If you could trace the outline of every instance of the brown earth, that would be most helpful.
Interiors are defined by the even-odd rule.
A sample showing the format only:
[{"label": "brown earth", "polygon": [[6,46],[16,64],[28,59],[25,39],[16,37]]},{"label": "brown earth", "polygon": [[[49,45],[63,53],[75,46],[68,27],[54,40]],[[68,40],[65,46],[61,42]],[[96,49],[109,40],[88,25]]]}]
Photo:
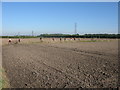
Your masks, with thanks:
[{"label": "brown earth", "polygon": [[16,88],[31,88],[29,87],[36,88],[86,88],[91,88],[112,87],[117,87],[118,75],[118,44],[117,40],[112,40],[114,41],[96,42],[69,42],[49,43],[31,43],[27,44],[23,43],[19,44],[14,44],[2,46],[2,58],[3,56],[2,63],[4,69],[10,82],[10,86]]}]

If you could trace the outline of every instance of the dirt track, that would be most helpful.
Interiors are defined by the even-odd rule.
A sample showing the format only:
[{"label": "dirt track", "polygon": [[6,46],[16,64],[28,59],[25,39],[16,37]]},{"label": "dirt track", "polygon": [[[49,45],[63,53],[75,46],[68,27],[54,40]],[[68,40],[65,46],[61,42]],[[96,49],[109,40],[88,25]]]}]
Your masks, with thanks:
[{"label": "dirt track", "polygon": [[109,87],[116,87],[117,85],[118,63],[118,57],[117,53],[118,47],[117,41],[114,41],[110,42],[86,42],[66,43],[49,43],[23,44],[19,44],[13,45],[3,46],[3,55],[2,53],[3,59],[3,66],[6,72],[10,82],[11,87],[20,88],[24,87],[25,88],[31,87],[38,88],[75,88],[83,88],[85,87],[90,88]]}]

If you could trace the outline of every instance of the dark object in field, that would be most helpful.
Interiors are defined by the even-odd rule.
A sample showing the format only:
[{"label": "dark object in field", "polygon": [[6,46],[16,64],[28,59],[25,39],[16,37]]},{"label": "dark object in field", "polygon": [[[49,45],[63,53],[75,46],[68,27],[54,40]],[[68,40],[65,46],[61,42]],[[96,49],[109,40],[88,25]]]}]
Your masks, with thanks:
[{"label": "dark object in field", "polygon": [[54,38],[51,39],[54,41]]},{"label": "dark object in field", "polygon": [[22,40],[18,39],[18,43],[19,42]]},{"label": "dark object in field", "polygon": [[12,40],[10,38],[8,41],[8,44],[12,42]]},{"label": "dark object in field", "polygon": [[42,41],[42,38],[40,36],[40,41]]},{"label": "dark object in field", "polygon": [[75,37],[74,40],[76,40]]},{"label": "dark object in field", "polygon": [[27,84],[24,85],[27,86]]},{"label": "dark object in field", "polygon": [[60,38],[60,42],[62,39],[63,38]]}]

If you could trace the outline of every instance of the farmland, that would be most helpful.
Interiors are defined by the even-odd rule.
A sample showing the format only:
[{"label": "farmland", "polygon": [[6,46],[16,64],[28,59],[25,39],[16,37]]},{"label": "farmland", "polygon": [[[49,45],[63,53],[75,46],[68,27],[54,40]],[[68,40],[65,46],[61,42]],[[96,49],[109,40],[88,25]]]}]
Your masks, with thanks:
[{"label": "farmland", "polygon": [[[113,87],[117,87],[118,75],[118,40],[116,39],[90,39],[92,38],[86,39],[82,38],[74,40],[69,38],[65,40],[63,39],[62,38],[61,42],[59,38],[55,38],[54,42],[51,38],[43,38],[43,42],[38,38],[21,39],[21,42],[17,44],[12,43],[8,45],[8,39],[4,38],[3,40],[2,38],[2,65],[5,71],[7,78],[9,79],[10,87],[19,88],[92,88]],[[18,39],[12,39],[14,42]]]}]

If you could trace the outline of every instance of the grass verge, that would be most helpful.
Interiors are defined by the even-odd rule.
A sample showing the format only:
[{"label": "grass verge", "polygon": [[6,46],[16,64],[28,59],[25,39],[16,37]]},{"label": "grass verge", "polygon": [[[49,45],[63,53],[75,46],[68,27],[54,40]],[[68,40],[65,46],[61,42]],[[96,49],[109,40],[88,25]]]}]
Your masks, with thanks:
[{"label": "grass verge", "polygon": [[9,81],[7,77],[4,69],[0,69],[0,90],[3,88],[10,88],[10,86]]}]

